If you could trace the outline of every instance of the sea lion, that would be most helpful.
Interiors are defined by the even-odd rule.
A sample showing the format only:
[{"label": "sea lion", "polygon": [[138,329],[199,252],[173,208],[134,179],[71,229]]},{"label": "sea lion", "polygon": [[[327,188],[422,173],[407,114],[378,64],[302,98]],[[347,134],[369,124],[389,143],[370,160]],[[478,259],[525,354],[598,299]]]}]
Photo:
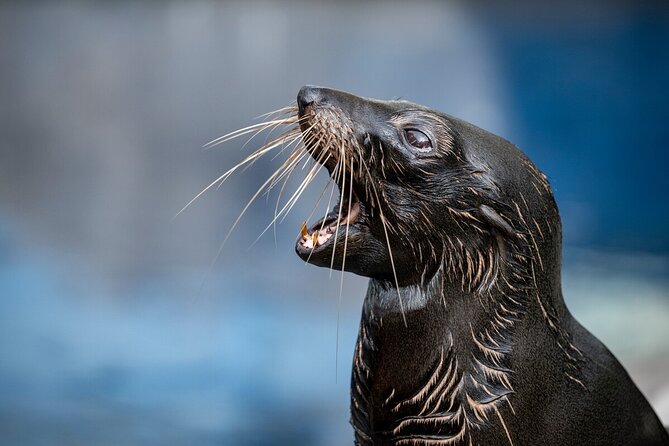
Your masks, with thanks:
[{"label": "sea lion", "polygon": [[545,177],[519,149],[504,139],[454,117],[402,100],[385,101],[363,98],[332,89],[304,86],[298,93],[298,122],[307,151],[330,172],[342,195],[331,214],[304,230],[295,247],[299,257],[313,264],[341,269],[370,278],[354,354],[351,387],[351,417],[356,445],[669,445],[667,431],[624,369],[606,347],[577,322],[566,307],[561,292],[561,224],[555,200]]}]

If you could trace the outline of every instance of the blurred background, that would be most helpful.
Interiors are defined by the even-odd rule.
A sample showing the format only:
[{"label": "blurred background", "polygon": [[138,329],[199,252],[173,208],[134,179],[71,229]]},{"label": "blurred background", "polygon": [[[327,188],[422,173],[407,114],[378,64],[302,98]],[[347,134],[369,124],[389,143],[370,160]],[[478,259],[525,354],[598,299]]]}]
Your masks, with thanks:
[{"label": "blurred background", "polygon": [[257,122],[254,117],[291,103],[302,84],[324,85],[382,99],[400,97],[456,115],[513,141],[549,176],[562,214],[564,233],[564,293],[573,314],[616,353],[665,422],[669,424],[669,230],[667,165],[669,161],[669,3],[652,1],[470,2],[146,1],[32,1],[0,2],[0,440],[5,445],[337,445],[353,443],[348,420],[348,387],[351,358],[366,280],[347,274],[339,308],[339,276],[304,264],[293,253],[294,238],[326,179],[322,176],[281,225],[250,246],[271,219],[275,206],[260,199],[250,210],[217,259],[218,246],[248,199],[277,164],[268,158],[197,201],[174,221],[173,216],[199,191],[243,156],[241,139],[204,152],[200,146],[223,133]]}]

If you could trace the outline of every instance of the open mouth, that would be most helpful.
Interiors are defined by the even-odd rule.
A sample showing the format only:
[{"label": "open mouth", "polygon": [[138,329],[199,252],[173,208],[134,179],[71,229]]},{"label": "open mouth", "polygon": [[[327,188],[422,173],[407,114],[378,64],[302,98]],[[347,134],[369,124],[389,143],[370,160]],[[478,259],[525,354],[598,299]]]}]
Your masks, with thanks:
[{"label": "open mouth", "polygon": [[355,194],[353,194],[350,203],[343,202],[335,207],[324,219],[314,224],[309,229],[304,222],[301,229],[301,237],[298,241],[298,248],[303,251],[323,249],[329,245],[335,243],[336,238],[342,240],[347,236],[346,231],[351,229],[359,220],[362,215],[362,206],[360,201]]}]

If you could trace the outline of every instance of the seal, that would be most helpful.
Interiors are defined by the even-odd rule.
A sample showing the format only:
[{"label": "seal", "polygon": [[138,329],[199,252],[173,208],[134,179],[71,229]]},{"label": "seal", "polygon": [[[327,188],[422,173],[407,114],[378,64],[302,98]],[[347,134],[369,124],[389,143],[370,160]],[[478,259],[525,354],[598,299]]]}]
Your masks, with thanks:
[{"label": "seal", "polygon": [[327,169],[342,195],[331,213],[308,227],[304,226],[295,247],[298,255],[311,264],[344,270],[370,278],[354,353],[351,386],[351,420],[357,445],[669,445],[669,436],[643,395],[614,356],[569,313],[561,292],[561,224],[556,203],[546,178],[520,150],[506,140],[459,119],[407,101],[378,101],[331,89],[305,86],[297,94],[298,125],[308,153]]}]

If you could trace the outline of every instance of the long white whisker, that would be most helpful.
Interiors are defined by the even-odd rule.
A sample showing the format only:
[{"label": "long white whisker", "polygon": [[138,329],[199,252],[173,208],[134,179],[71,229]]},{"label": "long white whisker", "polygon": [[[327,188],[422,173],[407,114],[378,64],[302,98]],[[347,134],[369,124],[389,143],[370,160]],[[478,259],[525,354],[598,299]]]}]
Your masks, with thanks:
[{"label": "long white whisker", "polygon": [[340,314],[343,291],[343,285],[345,270],[346,255],[347,249],[349,230],[350,223],[349,220],[351,213],[351,207],[353,191],[353,160],[351,157],[350,163],[351,167],[350,172],[349,190],[348,209],[346,225],[344,245],[343,252],[341,273],[340,278],[339,295],[337,309],[336,347],[336,382],[338,375],[338,347]]},{"label": "long white whisker", "polygon": [[288,105],[290,106],[283,107],[279,109],[262,114],[254,118],[257,119],[263,119],[271,117],[272,115],[283,114],[291,113],[295,113],[298,109],[296,105]]},{"label": "long white whisker", "polygon": [[[172,218],[174,219],[179,215],[201,196],[214,186],[220,187],[232,174],[240,168],[256,159],[257,159],[273,149],[282,143],[282,138],[277,138],[276,142],[270,145],[261,148],[255,151],[242,160],[241,162],[231,168],[212,182],[192,199]],[[293,138],[292,134],[289,138]]]},{"label": "long white whisker", "polygon": [[282,136],[286,136],[295,132],[296,136],[300,136],[303,134],[300,130],[300,123],[303,118],[296,119],[296,116],[289,116],[286,120],[285,124],[273,124],[263,128],[257,131],[243,144],[240,150],[242,150],[260,133],[268,129],[270,130],[265,137],[263,145],[272,144],[267,142],[269,138],[275,130],[283,125],[296,124],[285,132]]},{"label": "long white whisker", "polygon": [[[281,147],[280,153],[285,149],[286,145],[292,145],[295,141],[299,141],[301,138],[301,134],[297,131],[292,130],[268,142],[261,147],[262,150],[268,149],[263,153],[266,153],[274,149],[274,148]],[[242,172],[244,172],[258,161],[261,157],[255,157],[251,162],[246,164]]]},{"label": "long white whisker", "polygon": [[[304,149],[306,150],[306,147],[307,139],[305,139],[304,134],[308,134],[312,127],[313,129],[313,124],[312,126],[308,128],[303,132],[302,133],[302,138],[296,138],[295,142],[296,141],[301,141],[305,143]],[[283,153],[294,141],[293,141],[281,149],[272,159],[273,160],[275,159]]]},{"label": "long white whisker", "polygon": [[[338,217],[334,237],[333,250],[331,258],[329,277],[331,278],[334,262],[338,232],[340,224],[342,208],[344,199],[340,199],[340,203],[338,213]],[[342,170],[340,173],[342,177],[342,183],[341,194],[343,194],[345,190],[346,182],[346,163],[345,159],[342,155],[344,152],[343,146],[340,146],[340,162],[342,166]]]},{"label": "long white whisker", "polygon": [[275,176],[279,174],[279,169],[275,173],[270,176],[256,192],[248,202],[243,209],[231,227],[221,245],[221,247],[219,250],[223,247],[243,216],[256,198],[262,193],[265,188],[272,180]]},{"label": "long white whisker", "polygon": [[[242,167],[252,164],[260,158],[269,152],[285,143],[287,140],[295,138],[295,139],[299,139],[299,135],[296,136],[292,134],[277,138],[266,145],[260,148],[253,152],[245,158],[239,163],[231,169],[230,168],[229,175],[226,171],[226,178],[218,183],[217,188],[221,187],[224,181],[226,181],[229,177],[231,173]],[[242,169],[243,172],[246,169]]]},{"label": "long white whisker", "polygon": [[391,247],[387,230],[387,226],[381,203],[376,188],[376,186],[372,180],[371,172],[364,161],[363,157],[359,158],[367,173],[368,181],[372,184],[372,189],[376,197],[380,215],[388,249],[397,293],[401,312],[405,326],[408,327],[402,299],[399,289],[399,284],[398,280]]},{"label": "long white whisker", "polygon": [[[308,158],[309,154],[302,146],[297,146],[293,151],[289,157],[293,157],[299,153],[299,157],[294,159],[291,163],[290,167],[285,170],[281,175],[274,179],[272,183],[268,186],[268,192],[272,190],[278,183],[282,181],[286,175],[290,176],[297,167],[300,162],[306,157]],[[287,177],[284,181],[284,186],[287,179]]]},{"label": "long white whisker", "polygon": [[[321,223],[319,230],[319,232],[323,230],[325,226],[325,224],[332,200],[336,186],[336,182],[334,181],[334,177],[336,176],[339,166],[337,165],[334,170],[332,176],[328,179],[328,184],[332,184],[330,196],[325,210],[325,214]],[[308,263],[314,251],[312,250],[304,263]]]},{"label": "long white whisker", "polygon": [[[275,211],[274,219],[270,222],[256,239],[250,246],[251,247],[268,231],[270,227],[274,226],[275,223],[280,214],[278,216]],[[309,220],[314,213],[320,203],[322,199],[325,194],[325,192],[330,184],[330,181],[328,181],[322,191],[319,198],[314,207],[309,215],[306,220]],[[278,208],[278,201],[277,203],[277,210]]]},{"label": "long white whisker", "polygon": [[[313,216],[314,215],[326,192],[332,181],[332,180],[333,179],[329,178],[321,192],[318,199],[310,212],[306,218],[305,221],[309,221]],[[324,223],[322,223],[321,228],[322,229]]]},{"label": "long white whisker", "polygon": [[[268,183],[281,171],[281,167],[274,172],[257,191],[243,209],[221,243],[204,276],[199,288],[198,295],[202,292],[206,278],[210,275],[228,239],[243,216],[252,203],[263,190]],[[196,199],[214,185],[216,181],[206,188],[188,204],[183,208],[181,212],[191,204]],[[229,170],[230,173],[234,172],[234,169],[240,166],[239,164],[234,168]]]},{"label": "long white whisker", "polygon": [[[306,188],[313,180],[316,176],[321,165],[319,162],[315,162],[313,166],[307,175],[303,183],[298,190],[300,191],[298,195],[291,199],[292,203],[291,202],[280,221],[282,223],[299,198]],[[328,157],[329,160],[329,154]]]},{"label": "long white whisker", "polygon": [[[303,157],[308,155],[308,151],[304,151],[300,156],[291,166],[289,170],[288,169],[281,175],[285,175],[285,178],[278,194],[274,211],[274,216],[271,224],[274,228],[275,239],[276,241],[276,222],[279,217],[279,208],[282,195],[289,180],[297,165]],[[273,188],[276,184],[272,184],[269,188]],[[277,179],[277,185],[279,180],[281,179]]]},{"label": "long white whisker", "polygon": [[281,119],[264,122],[251,125],[244,128],[240,129],[234,131],[217,138],[203,145],[203,148],[208,149],[216,145],[224,143],[228,141],[244,135],[255,131],[259,128],[268,128],[275,125],[290,124],[297,122],[292,118],[285,119]]},{"label": "long white whisker", "polygon": [[[305,145],[308,144],[312,146],[314,149],[321,146],[321,142],[322,142],[325,135],[322,135],[318,141],[317,140],[315,144],[311,145],[311,140],[305,141]],[[307,159],[302,167],[302,170],[308,165],[309,159]],[[332,138],[331,135],[326,142],[325,144],[326,148]],[[320,156],[322,157],[324,153],[325,153],[329,152],[326,150],[322,150]]]},{"label": "long white whisker", "polygon": [[306,188],[316,176],[317,170],[321,167],[319,164],[315,164],[307,174],[305,178],[295,192],[281,210],[278,215],[280,216],[283,215],[280,221],[281,222],[283,221],[292,208]]},{"label": "long white whisker", "polygon": [[336,169],[335,167],[335,172],[333,172],[333,177],[330,177],[328,184],[332,184],[331,192],[325,212],[324,218],[320,229],[321,230],[323,229],[325,224],[325,220],[327,217],[334,194],[334,192],[336,188],[336,183],[333,178],[336,173]]},{"label": "long white whisker", "polygon": [[247,141],[241,146],[239,150],[241,151],[259,134],[269,129],[261,148],[274,143],[276,140],[287,139],[290,137],[298,137],[302,135],[299,129],[299,126],[295,125],[291,127],[283,133],[270,141],[269,138],[272,134],[280,125],[273,125],[275,126],[266,127],[256,131],[253,135],[249,137]]}]

